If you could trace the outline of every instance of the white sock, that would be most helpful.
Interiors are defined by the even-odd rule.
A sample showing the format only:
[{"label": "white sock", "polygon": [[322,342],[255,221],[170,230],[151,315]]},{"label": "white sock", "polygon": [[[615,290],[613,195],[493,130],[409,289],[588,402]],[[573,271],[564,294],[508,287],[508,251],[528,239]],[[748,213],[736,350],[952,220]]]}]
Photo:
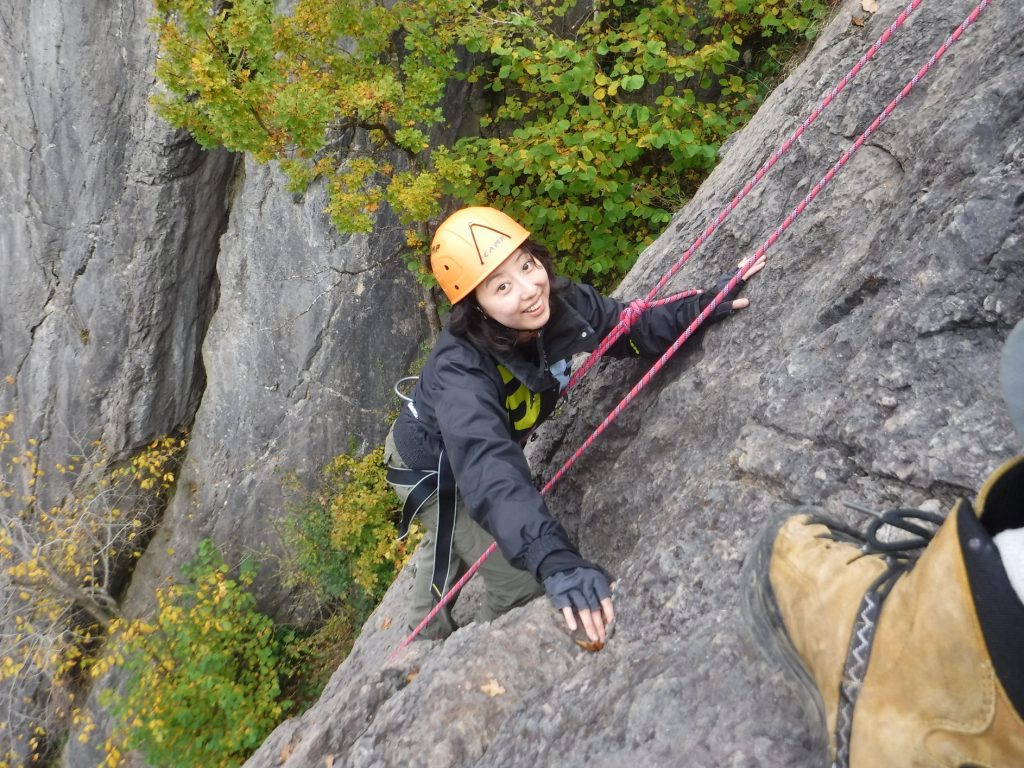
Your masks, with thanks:
[{"label": "white sock", "polygon": [[1011,583],[1022,603],[1024,603],[1024,528],[1005,530],[996,535],[993,539],[1000,553],[1003,565]]}]

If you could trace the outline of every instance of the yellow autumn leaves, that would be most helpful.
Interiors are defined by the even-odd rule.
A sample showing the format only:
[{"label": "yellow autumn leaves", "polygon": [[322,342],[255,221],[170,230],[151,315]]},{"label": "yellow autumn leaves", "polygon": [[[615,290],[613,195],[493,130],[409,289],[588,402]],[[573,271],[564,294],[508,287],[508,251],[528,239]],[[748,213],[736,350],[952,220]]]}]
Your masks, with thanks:
[{"label": "yellow autumn leaves", "polygon": [[[51,697],[34,712],[26,710],[19,728],[0,728],[0,764],[14,765],[26,751],[40,760],[69,727],[75,728],[80,739],[90,740],[95,728],[75,699],[83,676],[96,678],[125,661],[121,655],[105,653],[105,641],[119,624],[120,607],[112,591],[116,580],[142,551],[140,547],[157,520],[175,478],[175,469],[186,440],[183,435],[156,439],[127,459],[115,459],[101,442],[89,443],[86,456],[74,456],[54,465],[53,482],[40,463],[38,440],[26,437],[19,448],[11,432],[17,423],[13,412],[0,415],[0,497],[5,498],[6,512],[0,519],[0,565],[6,586],[0,596],[13,630],[0,638],[0,680]],[[32,737],[26,738],[25,722],[31,722]],[[120,751],[111,743],[107,759]]]}]

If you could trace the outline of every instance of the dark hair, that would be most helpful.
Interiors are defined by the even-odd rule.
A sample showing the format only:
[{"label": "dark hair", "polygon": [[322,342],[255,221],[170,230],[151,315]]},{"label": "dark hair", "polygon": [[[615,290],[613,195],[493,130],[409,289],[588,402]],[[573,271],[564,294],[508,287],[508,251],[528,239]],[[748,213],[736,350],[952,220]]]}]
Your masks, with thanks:
[{"label": "dark hair", "polygon": [[[507,351],[515,347],[519,332],[501,324],[486,315],[472,292],[453,306],[448,316],[448,329],[454,335],[468,340],[479,348]],[[555,275],[549,251],[543,246],[528,239],[521,246],[546,270],[550,283],[550,294],[552,298],[564,289],[566,283]],[[555,306],[552,302],[552,313]]]}]

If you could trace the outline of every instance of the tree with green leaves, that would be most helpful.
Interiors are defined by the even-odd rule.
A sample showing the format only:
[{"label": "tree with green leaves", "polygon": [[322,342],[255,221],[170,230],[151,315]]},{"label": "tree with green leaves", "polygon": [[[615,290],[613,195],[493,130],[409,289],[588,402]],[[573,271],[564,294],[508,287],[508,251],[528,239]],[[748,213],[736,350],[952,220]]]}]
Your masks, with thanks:
[{"label": "tree with green leaves", "polygon": [[107,745],[106,767],[121,764],[122,747],[139,750],[152,765],[170,768],[204,766],[226,768],[241,764],[295,705],[284,695],[284,686],[300,664],[294,633],[279,630],[270,618],[258,611],[252,587],[256,565],[246,560],[235,570],[228,566],[211,540],[202,541],[195,559],[184,570],[186,581],[156,590],[157,611],[152,621],[122,621],[112,628],[115,648],[104,658],[104,664],[123,667],[128,677],[121,691],[104,691],[101,697],[121,723],[119,737]]},{"label": "tree with green leaves", "polygon": [[[459,0],[298,0],[289,13],[277,13],[271,0],[155,0],[159,50],[157,74],[166,89],[154,99],[157,109],[171,124],[188,129],[201,144],[250,153],[258,162],[277,160],[297,193],[319,178],[329,191],[328,214],[342,232],[369,232],[381,205],[389,203],[407,230],[409,263],[428,285],[427,239],[445,207],[485,203],[508,211],[555,253],[561,271],[607,288],[619,279],[713,167],[721,142],[750,118],[786,60],[805,41],[813,37],[830,8],[829,0],[563,0],[553,3]],[[471,106],[460,137],[445,147],[434,140],[444,126],[443,96],[457,82],[470,89]]]}]

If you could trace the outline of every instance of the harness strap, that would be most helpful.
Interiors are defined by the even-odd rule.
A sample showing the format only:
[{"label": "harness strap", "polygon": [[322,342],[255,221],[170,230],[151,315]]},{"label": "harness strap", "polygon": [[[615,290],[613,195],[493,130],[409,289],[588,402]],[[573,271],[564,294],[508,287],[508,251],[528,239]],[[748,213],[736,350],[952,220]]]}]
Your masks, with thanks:
[{"label": "harness strap", "polygon": [[446,453],[442,450],[436,470],[416,470],[388,465],[386,476],[389,483],[412,487],[403,507],[399,528],[399,540],[407,536],[412,522],[425,506],[436,494],[438,501],[438,521],[434,547],[434,558],[431,581],[432,594],[436,603],[442,599],[450,575],[457,506],[457,487],[453,471]]}]

